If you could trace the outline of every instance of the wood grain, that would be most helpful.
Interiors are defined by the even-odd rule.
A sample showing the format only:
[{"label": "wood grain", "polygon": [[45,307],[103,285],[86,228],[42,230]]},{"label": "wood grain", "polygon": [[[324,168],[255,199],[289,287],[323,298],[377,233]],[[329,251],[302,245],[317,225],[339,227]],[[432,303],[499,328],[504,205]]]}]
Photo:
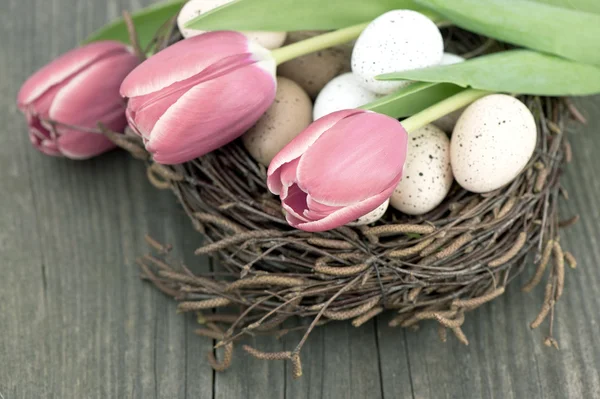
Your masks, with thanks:
[{"label": "wood grain", "polygon": [[191,253],[196,243],[185,238],[195,236],[187,220],[169,192],[158,192],[146,182],[143,166],[124,153],[115,152],[90,161],[76,162],[45,157],[32,149],[28,142],[23,117],[18,114],[14,101],[21,82],[32,72],[59,54],[75,46],[89,32],[117,16],[122,8],[139,7],[147,2],[105,2],[9,0],[6,14],[4,1],[0,15],[3,32],[0,80],[2,87],[0,101],[2,145],[0,149],[1,213],[0,246],[3,260],[0,287],[0,393],[6,398],[157,398],[212,397],[213,372],[204,360],[211,343],[192,336],[193,320],[175,314],[171,302],[147,284],[141,283],[134,259],[146,250],[142,234],[150,232],[165,240],[178,243],[178,253]]},{"label": "wood grain", "polygon": [[[197,270],[209,270],[208,260],[190,256],[200,239],[169,192],[159,192],[146,182],[144,166],[119,151],[82,163],[45,157],[30,148],[23,120],[13,101],[23,79],[52,58],[76,45],[85,35],[121,13],[123,9],[133,10],[152,2],[148,0],[79,1],[75,0],[3,0],[0,15],[2,38],[0,42],[0,208],[0,398],[312,398],[562,398],[600,398],[600,311],[600,175],[600,96],[576,101],[589,121],[588,126],[575,128],[571,138],[575,158],[562,179],[572,198],[561,206],[565,217],[579,213],[583,220],[563,234],[562,246],[576,254],[580,264],[576,270],[568,270],[565,294],[558,306],[554,333],[562,350],[549,349],[542,344],[548,326],[532,331],[527,327],[541,306],[541,287],[528,295],[519,290],[533,271],[527,270],[504,296],[469,315],[464,327],[471,344],[465,348],[450,336],[446,344],[439,342],[434,324],[425,324],[416,332],[388,328],[385,316],[358,329],[336,322],[317,330],[309,339],[303,350],[304,378],[292,381],[288,363],[255,360],[237,347],[233,367],[225,373],[214,373],[204,360],[213,343],[192,334],[196,325],[192,316],[176,315],[174,302],[139,280],[134,260],[146,250],[142,235],[148,231],[163,241],[177,243],[175,251]],[[249,343],[264,351],[292,350],[302,335],[294,332],[277,342],[257,337]]]}]

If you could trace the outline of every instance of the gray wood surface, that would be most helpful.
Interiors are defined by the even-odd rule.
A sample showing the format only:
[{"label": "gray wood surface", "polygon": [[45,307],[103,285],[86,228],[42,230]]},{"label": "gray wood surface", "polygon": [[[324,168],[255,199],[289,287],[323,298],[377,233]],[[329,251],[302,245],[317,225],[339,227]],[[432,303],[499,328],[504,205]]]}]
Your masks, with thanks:
[{"label": "gray wood surface", "polygon": [[[118,15],[122,9],[136,10],[151,0],[0,0],[0,289],[0,399],[33,398],[517,398],[600,398],[600,205],[600,97],[576,101],[590,121],[588,127],[575,129],[572,140],[575,159],[563,179],[573,198],[562,206],[564,216],[580,213],[583,220],[564,235],[563,245],[578,256],[580,267],[568,271],[565,294],[558,305],[555,332],[562,350],[547,349],[542,343],[545,331],[530,331],[528,325],[541,306],[540,289],[528,295],[521,293],[519,281],[501,298],[469,315],[464,329],[472,343],[466,348],[453,339],[440,343],[433,325],[426,325],[418,332],[389,329],[385,317],[358,329],[335,323],[313,333],[304,350],[304,378],[293,382],[286,364],[254,360],[237,351],[234,365],[227,373],[214,373],[205,360],[212,343],[193,335],[194,319],[175,314],[174,303],[140,280],[133,259],[146,250],[142,237],[146,231],[167,242],[177,242],[176,251],[200,268],[209,268],[207,260],[189,258],[199,239],[169,192],[158,192],[147,183],[143,166],[123,153],[115,152],[87,162],[74,162],[45,157],[30,148],[23,120],[13,103],[20,84],[29,74],[59,54],[75,46],[85,35]],[[253,344],[267,351],[293,347],[300,336],[291,334],[279,342],[259,340]]]}]

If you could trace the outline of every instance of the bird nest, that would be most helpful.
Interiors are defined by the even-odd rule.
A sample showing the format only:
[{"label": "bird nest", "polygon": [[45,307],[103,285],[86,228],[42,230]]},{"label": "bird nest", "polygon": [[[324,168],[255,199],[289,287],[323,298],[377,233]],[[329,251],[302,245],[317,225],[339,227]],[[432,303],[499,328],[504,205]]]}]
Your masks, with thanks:
[{"label": "bird nest", "polygon": [[[291,360],[295,377],[301,375],[300,351],[311,331],[316,327],[333,320],[347,321],[357,328],[384,311],[393,315],[388,323],[392,327],[414,327],[426,320],[438,322],[440,337],[445,341],[448,330],[466,345],[469,341],[461,329],[466,313],[503,294],[508,284],[525,269],[532,278],[522,289],[529,292],[545,277],[547,282],[542,310],[530,326],[538,327],[552,312],[563,291],[566,262],[574,266],[573,257],[562,249],[559,240],[559,229],[575,220],[559,221],[558,199],[567,195],[558,183],[563,165],[570,160],[571,154],[564,127],[572,107],[565,99],[524,97],[522,101],[531,109],[538,126],[537,148],[529,164],[513,182],[504,188],[485,194],[470,193],[456,184],[443,203],[425,216],[409,216],[390,209],[380,221],[364,227],[344,227],[321,233],[308,233],[288,227],[277,197],[269,193],[266,184],[266,170],[251,158],[239,140],[191,162],[170,166],[153,163],[140,138],[132,134],[118,135],[106,132],[116,143],[147,163],[148,178],[158,188],[172,190],[204,240],[198,239],[197,256],[211,255],[219,259],[216,273],[201,276],[169,260],[167,247],[147,237],[155,252],[138,260],[145,278],[179,302],[178,311],[200,312],[199,319],[205,326],[198,333],[216,340],[225,351],[220,361],[209,352],[209,360],[215,369],[223,370],[230,364],[234,344],[242,340],[245,335],[268,334],[279,337],[292,330],[304,330],[303,338],[292,352],[267,353],[246,345],[245,351],[258,358]],[[490,46],[486,40],[456,29],[445,33],[447,38],[463,36],[453,44],[468,52]],[[551,335],[546,340],[547,345],[557,345]],[[296,318],[296,325],[286,319]]]}]

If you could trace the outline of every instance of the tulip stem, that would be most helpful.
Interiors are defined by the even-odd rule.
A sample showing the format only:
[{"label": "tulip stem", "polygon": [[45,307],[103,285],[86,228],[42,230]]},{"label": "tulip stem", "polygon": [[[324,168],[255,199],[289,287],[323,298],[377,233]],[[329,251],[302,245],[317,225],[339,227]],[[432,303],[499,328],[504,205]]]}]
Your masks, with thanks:
[{"label": "tulip stem", "polygon": [[272,55],[278,65],[304,55],[328,48],[351,41],[357,38],[368,25],[370,23],[364,23],[352,26],[324,34],[279,48],[272,51]]},{"label": "tulip stem", "polygon": [[409,134],[440,118],[469,104],[480,98],[493,93],[488,91],[473,89],[467,89],[456,94],[407,118],[401,122],[403,127]]}]

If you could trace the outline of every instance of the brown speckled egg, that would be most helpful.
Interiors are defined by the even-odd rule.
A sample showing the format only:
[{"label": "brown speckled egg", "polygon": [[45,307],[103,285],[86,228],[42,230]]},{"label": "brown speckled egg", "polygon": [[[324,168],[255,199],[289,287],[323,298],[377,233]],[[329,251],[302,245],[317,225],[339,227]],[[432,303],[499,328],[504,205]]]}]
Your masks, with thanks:
[{"label": "brown speckled egg", "polygon": [[274,102],[253,128],[244,134],[242,138],[244,145],[253,158],[267,167],[276,154],[312,122],[312,104],[311,100],[304,90],[295,82],[287,78],[277,77],[277,90]]},{"label": "brown speckled egg", "polygon": [[[325,85],[335,77],[342,73],[350,72],[350,63],[352,48],[350,45],[343,45],[306,55],[287,62],[279,66],[278,71],[279,75],[293,80],[302,86],[312,99],[315,99],[318,94]],[[291,44],[324,33],[321,31],[299,31],[299,32],[289,32],[285,45]]]},{"label": "brown speckled egg", "polygon": [[451,188],[453,181],[453,175],[450,160],[450,140],[444,132],[433,125],[428,125],[409,134],[407,157],[403,172],[403,177],[393,194],[390,201],[392,206],[404,213],[412,215],[419,215],[424,214],[432,210],[442,202]]}]

